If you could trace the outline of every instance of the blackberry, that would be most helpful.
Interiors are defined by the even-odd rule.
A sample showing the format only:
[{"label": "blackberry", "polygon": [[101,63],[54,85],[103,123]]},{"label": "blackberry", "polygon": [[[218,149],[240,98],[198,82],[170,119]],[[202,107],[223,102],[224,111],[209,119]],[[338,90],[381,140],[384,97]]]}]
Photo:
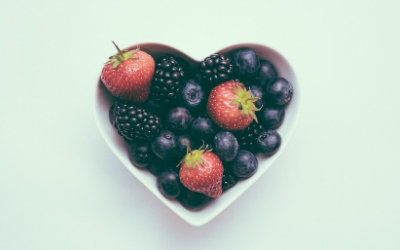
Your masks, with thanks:
[{"label": "blackberry", "polygon": [[222,177],[222,190],[225,191],[231,188],[236,185],[237,181],[237,177],[230,173],[224,172],[223,176]]},{"label": "blackberry", "polygon": [[115,102],[111,107],[109,112],[110,120],[113,125],[117,130],[119,135],[121,135],[125,139],[129,141],[140,138],[146,140],[151,140],[161,131],[162,127],[161,119],[157,116],[149,112],[141,106],[132,103],[124,102]]},{"label": "blackberry", "polygon": [[211,85],[211,87],[231,79],[233,71],[233,66],[229,58],[226,58],[222,55],[217,54],[213,54],[203,60],[200,64],[200,69],[203,79]]},{"label": "blackberry", "polygon": [[174,103],[179,93],[183,80],[185,76],[185,70],[182,66],[183,60],[168,54],[163,57],[157,60],[153,81],[151,87],[151,96],[157,101],[165,104],[169,104]]},{"label": "blackberry", "polygon": [[238,140],[240,149],[243,149],[248,150],[254,153],[258,152],[257,151],[257,139],[259,135],[260,134],[265,131],[264,127],[260,124],[253,121],[248,127],[243,130],[239,131],[235,133],[237,140]]}]

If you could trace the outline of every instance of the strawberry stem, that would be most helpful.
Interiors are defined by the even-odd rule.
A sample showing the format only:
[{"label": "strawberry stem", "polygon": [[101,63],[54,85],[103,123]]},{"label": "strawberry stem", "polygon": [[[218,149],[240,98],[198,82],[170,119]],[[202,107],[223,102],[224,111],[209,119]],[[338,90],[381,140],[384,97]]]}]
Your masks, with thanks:
[{"label": "strawberry stem", "polygon": [[112,42],[118,51],[119,55],[123,58],[123,53],[120,49],[113,40]]},{"label": "strawberry stem", "polygon": [[187,149],[187,154],[191,153],[192,151],[187,141],[188,140],[184,140],[184,144],[186,145]]}]

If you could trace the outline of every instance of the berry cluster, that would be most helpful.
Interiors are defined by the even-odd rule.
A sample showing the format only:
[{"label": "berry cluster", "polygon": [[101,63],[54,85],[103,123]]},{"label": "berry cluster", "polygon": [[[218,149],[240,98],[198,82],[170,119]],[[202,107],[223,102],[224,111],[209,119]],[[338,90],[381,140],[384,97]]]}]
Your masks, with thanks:
[{"label": "berry cluster", "polygon": [[286,104],[290,102],[293,94],[293,88],[290,82],[280,76],[272,63],[259,57],[254,50],[243,48],[232,51],[226,55],[214,54],[207,57],[194,68],[190,68],[188,63],[175,55],[167,54],[156,60],[149,54],[140,50],[122,51],[115,45],[119,53],[110,58],[102,70],[101,80],[117,101],[110,106],[109,114],[110,122],[127,143],[129,158],[134,167],[145,168],[156,176],[159,190],[167,198],[176,199],[188,210],[200,210],[212,199],[217,198],[240,181],[250,177],[257,171],[258,165],[257,154],[270,156],[277,152],[281,144],[281,137],[276,130],[284,121]]}]

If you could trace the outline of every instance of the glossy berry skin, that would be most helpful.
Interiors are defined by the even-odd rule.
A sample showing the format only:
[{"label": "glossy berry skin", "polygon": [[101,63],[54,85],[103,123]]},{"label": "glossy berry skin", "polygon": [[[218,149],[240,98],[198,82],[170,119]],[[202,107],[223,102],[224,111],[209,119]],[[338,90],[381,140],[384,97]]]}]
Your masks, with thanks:
[{"label": "glossy berry skin", "polygon": [[157,176],[157,174],[166,169],[166,165],[165,163],[166,161],[161,159],[157,157],[155,157],[155,159],[148,165],[146,167],[147,170],[154,175]]},{"label": "glossy berry skin", "polygon": [[283,106],[266,106],[259,112],[258,112],[257,116],[259,121],[263,126],[266,129],[279,127],[282,123],[284,119],[285,115],[285,111]]},{"label": "glossy berry skin", "polygon": [[203,60],[200,64],[200,70],[202,74],[204,81],[210,85],[214,86],[222,82],[232,79],[233,67],[231,63],[230,58],[226,58],[225,56],[217,54],[213,54]]},{"label": "glossy berry skin", "polygon": [[211,90],[207,104],[207,113],[210,117],[220,128],[233,131],[242,130],[248,126],[252,122],[255,117],[255,112],[257,109],[253,103],[259,98],[252,98],[250,91],[247,91],[243,84],[240,83],[230,79],[230,81],[220,84]]},{"label": "glossy berry skin", "polygon": [[250,125],[243,130],[235,132],[235,135],[239,143],[240,147],[240,149],[244,149],[250,151],[255,154],[257,153],[257,148],[256,141],[258,137],[259,134],[265,130],[261,123],[252,122]]},{"label": "glossy berry skin", "polygon": [[207,142],[211,142],[218,131],[217,127],[210,118],[200,117],[198,117],[192,122],[190,130],[190,134],[196,139],[201,141],[202,140],[206,141]]},{"label": "glossy berry skin", "polygon": [[156,158],[145,168],[154,175],[156,176],[161,172],[167,169],[170,169],[177,173],[179,172],[179,168],[178,167],[180,163],[180,159],[179,159],[175,157],[169,158],[164,160],[157,157],[153,157]]},{"label": "glossy berry skin", "polygon": [[153,139],[151,146],[154,154],[161,159],[167,159],[172,157],[175,156],[178,148],[178,142],[176,137],[172,132],[167,130],[162,130],[159,135]]},{"label": "glossy berry skin", "polygon": [[182,204],[182,206],[189,210],[193,211],[197,211],[205,207],[211,199],[211,198],[201,193],[192,191],[186,188],[183,188],[181,195],[177,197],[178,201]]},{"label": "glossy berry skin", "polygon": [[178,174],[174,171],[170,169],[166,169],[158,174],[157,175],[157,186],[159,190],[165,197],[170,199],[178,197],[181,193],[182,188],[181,183],[180,183]]},{"label": "glossy berry skin", "polygon": [[178,97],[178,104],[183,107],[187,108],[190,111],[194,113],[200,112],[203,109],[205,109],[207,98],[206,93],[203,87],[198,80],[194,79],[189,79],[184,82]]},{"label": "glossy berry skin", "polygon": [[281,137],[277,131],[273,130],[269,130],[260,134],[257,140],[257,145],[259,152],[266,156],[270,156],[276,153],[278,150],[281,144]]},{"label": "glossy berry skin", "polygon": [[[218,198],[222,193],[222,177],[224,170],[221,160],[219,159],[217,155],[209,151],[197,150],[188,153],[181,165],[179,175],[180,180],[183,185],[190,190],[202,193],[212,198]],[[191,161],[186,159],[191,158]]]},{"label": "glossy berry skin", "polygon": [[126,141],[130,142],[137,139],[151,140],[161,131],[163,124],[162,126],[161,118],[158,116],[149,112],[140,105],[134,103],[128,102],[119,102],[117,101],[110,107],[109,116],[111,124],[115,127],[119,135],[121,135]]},{"label": "glossy berry skin", "polygon": [[132,164],[136,167],[140,168],[144,168],[148,166],[153,160],[154,159],[154,155],[152,151],[151,146],[149,141],[141,140],[135,140],[129,144],[128,151],[129,159]]},{"label": "glossy berry skin", "polygon": [[167,128],[175,132],[181,132],[186,131],[189,127],[193,120],[193,118],[191,114],[186,108],[181,107],[177,107],[172,109],[167,113],[165,121]]},{"label": "glossy berry skin", "polygon": [[165,113],[169,110],[167,110],[165,105],[159,102],[158,102],[151,97],[150,97],[143,103],[143,107],[150,112],[151,112],[154,114],[161,116],[161,117],[165,115]]},{"label": "glossy berry skin", "polygon": [[158,58],[156,63],[155,70],[153,78],[151,85],[151,95],[155,100],[164,104],[168,106],[175,104],[181,85],[186,73],[186,62],[182,59],[167,53],[164,57]]},{"label": "glossy berry skin", "polygon": [[237,181],[237,177],[230,173],[226,172],[224,172],[222,179],[222,187],[223,191],[225,191],[231,188],[236,185]]},{"label": "glossy berry skin", "polygon": [[266,87],[277,79],[278,75],[278,74],[274,65],[270,62],[266,60],[260,60],[260,69],[253,82],[257,85],[261,86],[264,89],[266,89]]},{"label": "glossy berry skin", "polygon": [[242,178],[246,178],[250,177],[257,171],[258,167],[258,161],[254,154],[249,151],[245,150],[239,150],[237,155],[235,159],[232,161],[231,170],[232,168],[232,173],[237,177]]},{"label": "glossy berry skin", "polygon": [[101,80],[112,95],[122,100],[134,102],[138,103],[142,103],[146,101],[150,93],[150,88],[151,82],[155,69],[155,62],[152,56],[141,50],[136,50],[128,52],[121,51],[125,58],[119,62],[116,58],[123,58],[118,55],[111,57],[109,62],[103,68],[101,74]]},{"label": "glossy berry skin", "polygon": [[276,81],[267,86],[266,91],[266,98],[268,102],[269,103],[273,105],[284,105],[288,103],[291,99],[293,94],[293,88],[290,82],[288,81],[284,78],[278,78]]},{"label": "glossy berry skin", "polygon": [[239,145],[237,140],[236,138],[231,132],[227,131],[221,131],[215,135],[214,140],[214,148],[215,152],[220,159],[225,162],[229,162],[233,160],[236,156],[239,149]]},{"label": "glossy berry skin", "polygon": [[256,75],[260,68],[260,62],[258,56],[255,51],[247,48],[237,50],[232,57],[233,71],[236,77],[243,80],[248,79]]},{"label": "glossy berry skin", "polygon": [[[197,141],[195,141],[191,135],[187,134],[182,134],[177,136],[178,143],[177,158],[179,158],[181,159],[186,155],[187,151],[187,145],[192,149],[195,148],[197,148],[198,144]],[[186,142],[187,144],[186,146]]]},{"label": "glossy berry skin", "polygon": [[253,97],[257,97],[260,98],[256,101],[254,103],[256,107],[257,108],[259,109],[263,107],[265,103],[265,92],[262,87],[261,87],[257,85],[251,85],[246,88],[250,90]]}]

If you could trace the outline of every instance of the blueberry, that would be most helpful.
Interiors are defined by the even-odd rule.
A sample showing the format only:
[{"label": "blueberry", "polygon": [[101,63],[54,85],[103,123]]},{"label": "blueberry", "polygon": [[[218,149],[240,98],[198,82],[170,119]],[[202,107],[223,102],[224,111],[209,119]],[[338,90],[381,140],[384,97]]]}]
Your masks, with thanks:
[{"label": "blueberry", "polygon": [[247,178],[251,176],[257,171],[258,165],[258,161],[254,154],[249,151],[245,150],[239,150],[236,157],[233,161],[231,167],[232,171],[235,176],[243,178]]},{"label": "blueberry", "polygon": [[189,210],[197,211],[206,206],[207,204],[211,199],[211,198],[201,193],[195,192],[185,188],[182,191],[181,195],[177,197],[178,201],[182,204],[182,206]]},{"label": "blueberry", "polygon": [[167,111],[164,109],[166,109],[165,105],[163,105],[159,102],[150,97],[143,103],[143,107],[148,111],[155,114],[159,115],[166,114],[163,112]]},{"label": "blueberry", "polygon": [[259,99],[254,103],[257,109],[258,108],[262,108],[265,103],[265,93],[262,87],[255,85],[251,85],[247,87],[250,90],[253,97],[258,97]]},{"label": "blueberry", "polygon": [[160,133],[157,137],[156,136],[152,142],[152,143],[151,147],[154,154],[161,159],[167,159],[172,157],[176,154],[178,147],[178,142],[176,136],[170,131],[164,130],[160,132]]},{"label": "blueberry", "polygon": [[233,69],[236,76],[240,79],[248,79],[256,75],[260,68],[260,62],[258,57],[255,51],[250,49],[244,48],[237,50],[233,55]]},{"label": "blueberry", "polygon": [[179,171],[179,170],[178,166],[181,159],[179,159],[176,157],[169,158],[164,160],[157,157],[155,157],[155,159],[145,168],[154,175],[158,175],[161,172],[167,170],[165,169],[170,169],[176,172],[177,174]]},{"label": "blueberry", "polygon": [[182,87],[178,97],[178,104],[186,108],[190,111],[195,113],[199,112],[203,109],[205,109],[206,101],[207,103],[207,98],[206,93],[199,81],[194,79],[190,79],[186,81],[185,81]]},{"label": "blueberry", "polygon": [[226,162],[232,161],[236,156],[239,148],[239,146],[238,142],[236,138],[231,132],[227,131],[221,131],[215,135],[214,140],[214,149],[219,158],[223,161]]},{"label": "blueberry", "polygon": [[167,198],[175,198],[179,196],[181,192],[182,188],[182,184],[180,183],[179,176],[176,172],[171,169],[166,169],[158,174],[157,177],[157,185],[160,192]]},{"label": "blueberry", "polygon": [[293,94],[293,88],[290,82],[289,82],[284,78],[278,78],[276,81],[267,86],[266,91],[266,98],[267,102],[268,102],[275,105],[284,105],[288,103],[291,99]]},{"label": "blueberry", "polygon": [[198,140],[203,140],[207,142],[211,142],[218,131],[218,128],[210,118],[199,117],[194,120],[191,125],[190,132],[193,137]]},{"label": "blueberry", "polygon": [[257,140],[257,146],[259,150],[262,154],[266,156],[270,156],[276,153],[278,150],[281,144],[281,137],[277,131],[273,130],[269,130],[260,134]]},{"label": "blueberry", "polygon": [[185,143],[186,142],[189,146],[192,149],[196,149],[198,145],[198,143],[188,134],[177,135],[178,144],[178,148],[177,157],[179,157],[181,159],[186,156],[187,151],[187,147]]},{"label": "blueberry", "polygon": [[165,169],[165,160],[159,159],[161,158],[156,157],[146,168],[148,171],[154,175],[156,175],[161,172],[161,171]]},{"label": "blueberry", "polygon": [[260,86],[264,89],[270,84],[275,81],[278,76],[277,72],[273,64],[270,62],[266,60],[260,60],[260,70],[258,74],[256,75],[255,79],[255,83]]},{"label": "blueberry", "polygon": [[284,119],[285,115],[285,112],[283,106],[265,106],[261,111],[257,113],[258,121],[259,119],[260,124],[262,124],[265,129],[271,128],[275,128],[279,127],[282,123]]},{"label": "blueberry", "polygon": [[181,107],[177,107],[172,109],[171,109],[166,116],[166,121],[165,121],[167,128],[168,128],[175,132],[182,132],[187,130],[193,120],[193,118],[189,111],[185,108]]},{"label": "blueberry", "polygon": [[131,141],[128,147],[128,154],[130,162],[135,166],[139,168],[144,168],[151,163],[154,157],[154,155],[151,149],[151,146],[149,141],[148,141],[141,140]]}]

